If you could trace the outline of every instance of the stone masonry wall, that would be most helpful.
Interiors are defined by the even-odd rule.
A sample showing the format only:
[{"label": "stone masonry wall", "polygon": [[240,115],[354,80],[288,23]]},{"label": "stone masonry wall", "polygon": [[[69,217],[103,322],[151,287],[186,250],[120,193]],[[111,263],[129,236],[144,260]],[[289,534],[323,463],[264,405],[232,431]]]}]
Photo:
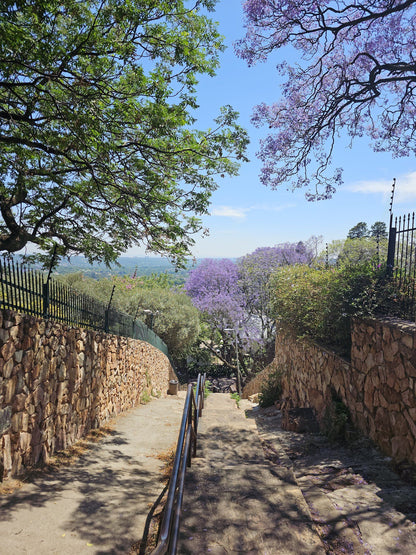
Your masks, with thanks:
[{"label": "stone masonry wall", "polygon": [[66,448],[85,435],[90,429],[99,427],[110,418],[136,405],[151,394],[162,395],[167,392],[169,380],[176,377],[168,359],[163,353],[146,342],[83,329],[72,328],[61,324],[0,309],[0,478],[21,474],[24,468],[35,465],[41,461],[46,462],[55,451]]},{"label": "stone masonry wall", "polygon": [[[349,409],[354,425],[377,444],[387,454],[399,462],[405,460],[416,463],[416,325],[394,319],[386,318],[375,320],[354,320],[352,324],[352,338],[351,363],[308,340],[298,339],[281,329],[277,332],[275,360],[257,380],[264,380],[267,374],[277,367],[284,369],[283,396],[294,407],[314,407],[319,422],[322,423],[334,392]],[[243,396],[251,395],[255,388],[249,384]]]}]

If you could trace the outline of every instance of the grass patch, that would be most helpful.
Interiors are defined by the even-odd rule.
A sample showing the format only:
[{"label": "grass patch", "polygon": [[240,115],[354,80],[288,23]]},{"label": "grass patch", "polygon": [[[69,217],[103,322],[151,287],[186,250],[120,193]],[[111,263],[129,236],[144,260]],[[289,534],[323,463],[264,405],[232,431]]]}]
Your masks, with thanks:
[{"label": "grass patch", "polygon": [[230,397],[236,401],[236,404],[237,408],[240,408],[240,402],[241,398],[239,394],[236,392],[230,394]]},{"label": "grass patch", "polygon": [[140,398],[140,403],[143,404],[147,404],[151,401],[151,397],[148,391],[145,390],[142,394]]},{"label": "grass patch", "polygon": [[160,481],[166,484],[169,480],[172,472],[173,466],[176,450],[176,446],[170,448],[167,450],[156,455],[156,458],[160,461],[164,463],[161,472],[161,477]]}]

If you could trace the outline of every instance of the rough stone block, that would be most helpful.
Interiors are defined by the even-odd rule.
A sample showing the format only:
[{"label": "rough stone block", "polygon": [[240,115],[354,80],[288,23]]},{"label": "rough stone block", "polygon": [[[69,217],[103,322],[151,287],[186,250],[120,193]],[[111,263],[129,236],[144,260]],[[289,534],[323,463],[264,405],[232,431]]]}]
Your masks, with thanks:
[{"label": "rough stone block", "polygon": [[16,388],[17,378],[16,376],[12,376],[6,383],[5,400],[6,404],[8,404],[12,403],[14,395],[15,395]]},{"label": "rough stone block", "polygon": [[393,342],[387,342],[384,347],[384,359],[389,362],[392,362],[397,354],[399,350],[399,344],[398,340]]},{"label": "rough stone block", "polygon": [[16,350],[16,348],[13,342],[9,340],[1,347],[0,353],[2,357],[5,361],[8,361],[14,354]]},{"label": "rough stone block", "polygon": [[19,440],[20,450],[23,452],[25,452],[30,448],[31,444],[32,435],[29,433],[25,432],[21,432],[19,436]]},{"label": "rough stone block", "polygon": [[416,424],[414,420],[411,417],[408,411],[405,409],[404,411],[403,409],[403,414],[407,421],[412,435],[415,440],[416,440]]},{"label": "rough stone block", "polygon": [[13,358],[11,358],[6,362],[4,363],[2,373],[4,378],[10,378],[13,372],[14,366],[15,363]]},{"label": "rough stone block", "polygon": [[402,344],[406,346],[409,349],[413,349],[414,347],[414,339],[413,334],[410,334],[404,333],[401,338],[401,340]]},{"label": "rough stone block", "polygon": [[10,434],[5,434],[7,435],[3,435],[2,439],[3,453],[3,459],[4,477],[5,477],[11,472],[12,468],[12,456],[11,443]]},{"label": "rough stone block", "polygon": [[0,436],[4,434],[7,430],[8,431],[11,426],[11,420],[12,410],[11,405],[0,410]]},{"label": "rough stone block", "polygon": [[395,461],[400,462],[406,459],[411,453],[409,452],[407,438],[404,436],[396,436],[391,439],[391,454]]},{"label": "rough stone block", "polygon": [[13,409],[15,412],[19,412],[24,410],[27,396],[23,393],[22,393],[15,395],[15,396],[13,400]]}]

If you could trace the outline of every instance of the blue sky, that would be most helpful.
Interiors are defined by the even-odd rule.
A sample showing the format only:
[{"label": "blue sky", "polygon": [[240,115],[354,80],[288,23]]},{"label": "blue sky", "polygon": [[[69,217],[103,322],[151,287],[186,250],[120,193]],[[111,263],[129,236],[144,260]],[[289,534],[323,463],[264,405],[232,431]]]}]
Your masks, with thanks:
[{"label": "blue sky", "polygon": [[[279,77],[274,67],[282,54],[276,53],[272,61],[250,68],[234,54],[233,43],[244,35],[241,0],[221,0],[211,17],[219,23],[220,32],[225,36],[226,51],[221,56],[221,65],[215,78],[202,77],[199,84],[200,128],[208,127],[219,112],[220,105],[231,104],[240,114],[240,122],[248,131],[251,141],[248,153],[251,162],[242,165],[239,176],[221,179],[218,190],[213,194],[210,215],[203,219],[204,226],[210,229],[209,237],[198,237],[193,252],[194,257],[238,257],[253,251],[258,247],[271,246],[283,242],[305,240],[314,235],[323,235],[323,243],[344,238],[350,228],[360,221],[365,221],[370,225],[377,221],[388,222],[390,194],[393,177],[397,181],[394,205],[394,214],[416,210],[416,165],[413,158],[393,159],[389,153],[373,153],[366,138],[355,141],[351,150],[341,140],[337,146],[334,159],[334,167],[344,167],[344,184],[330,201],[308,202],[304,196],[305,191],[299,190],[293,193],[283,185],[277,190],[270,190],[259,182],[261,163],[256,157],[259,141],[268,132],[266,128],[257,129],[249,122],[253,107],[260,102],[272,102],[280,98]],[[130,256],[143,255],[144,250],[132,249],[126,254]]]}]

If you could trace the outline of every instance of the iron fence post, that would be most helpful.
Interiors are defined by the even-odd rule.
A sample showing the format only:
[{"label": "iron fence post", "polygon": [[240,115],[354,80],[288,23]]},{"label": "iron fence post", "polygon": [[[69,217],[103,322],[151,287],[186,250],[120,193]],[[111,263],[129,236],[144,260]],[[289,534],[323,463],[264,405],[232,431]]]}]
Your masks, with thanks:
[{"label": "iron fence post", "polygon": [[48,318],[49,308],[49,279],[44,283],[42,285],[42,306],[43,318],[47,319]]},{"label": "iron fence post", "polygon": [[393,214],[390,214],[389,238],[388,241],[387,264],[387,276],[391,278],[393,274],[394,260],[395,256],[396,234],[396,228],[393,224]]},{"label": "iron fence post", "polygon": [[116,287],[114,284],[113,286],[109,302],[107,308],[105,312],[104,325],[104,330],[107,334],[109,331],[109,313],[115,288]]},{"label": "iron fence post", "polygon": [[43,311],[42,309],[43,314],[43,318],[47,319],[49,314],[50,296],[50,292],[49,285],[51,277],[52,270],[55,264],[56,256],[57,245],[55,243],[50,263],[47,277],[46,282],[42,284],[42,293]]}]

